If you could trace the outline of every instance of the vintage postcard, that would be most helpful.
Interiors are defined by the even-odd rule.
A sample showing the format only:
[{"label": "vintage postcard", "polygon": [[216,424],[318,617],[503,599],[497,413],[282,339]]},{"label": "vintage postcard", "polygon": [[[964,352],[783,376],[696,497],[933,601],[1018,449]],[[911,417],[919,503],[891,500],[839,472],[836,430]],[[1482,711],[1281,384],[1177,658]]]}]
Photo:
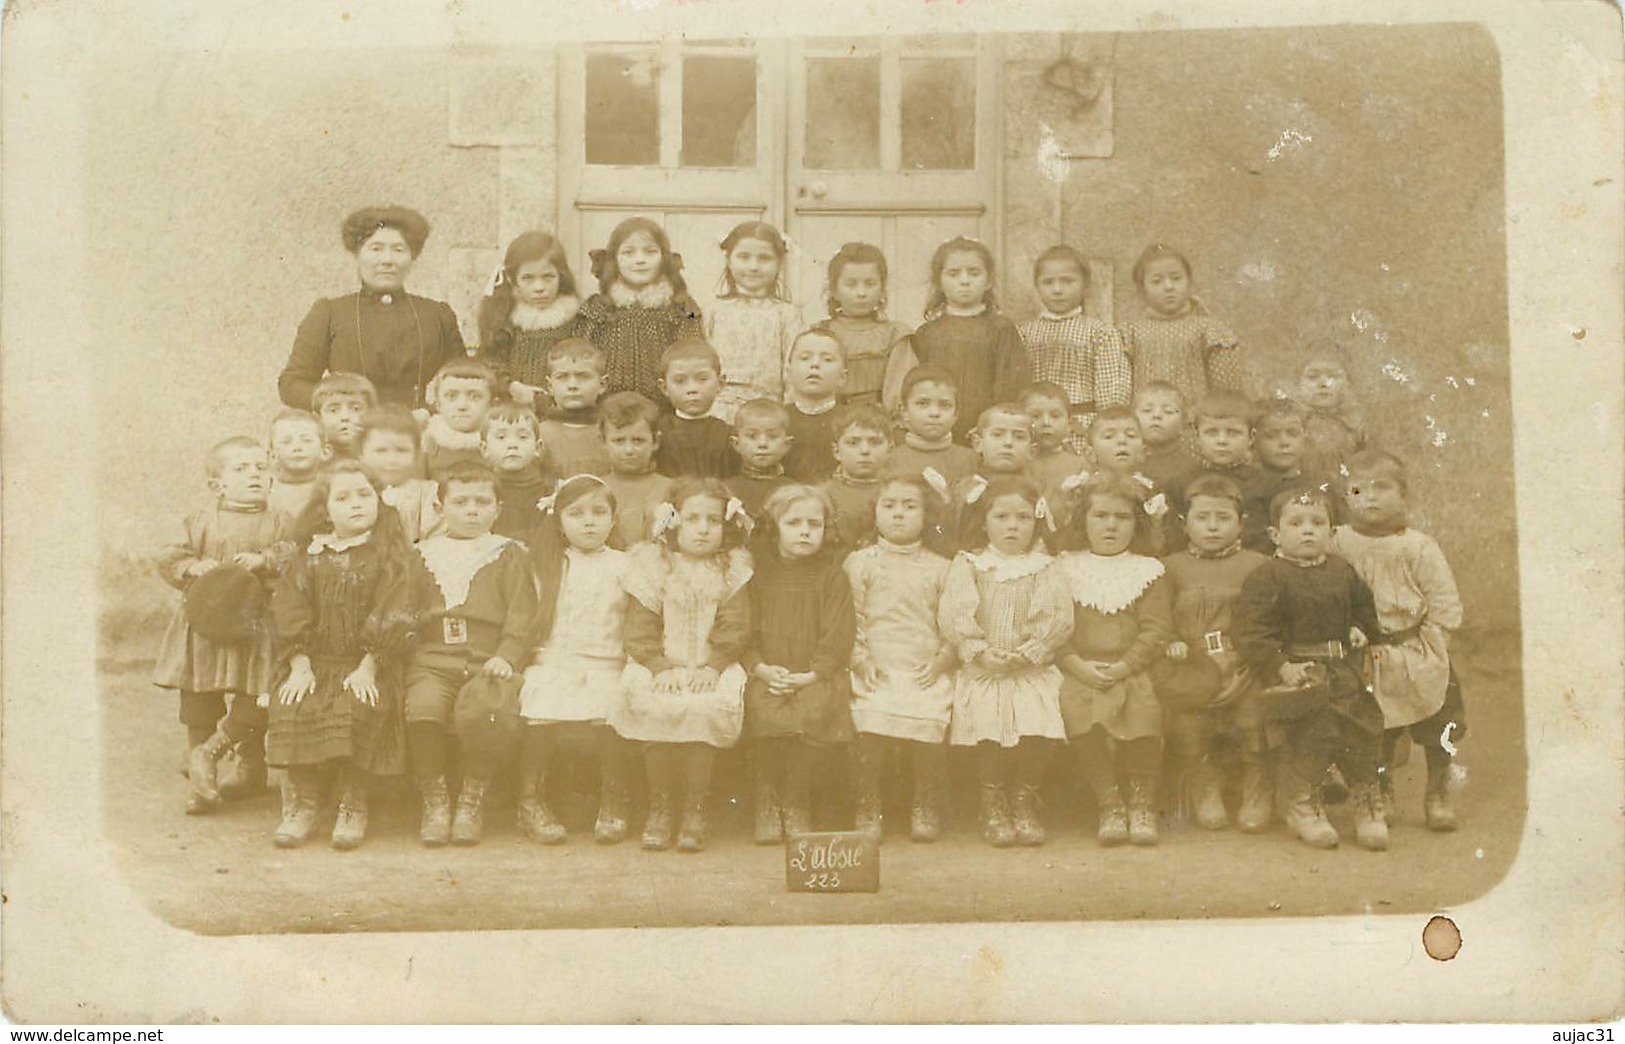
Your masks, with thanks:
[{"label": "vintage postcard", "polygon": [[4,199],[4,1010],[16,1022],[1586,1022],[1619,1017],[1622,976],[1622,335],[1622,37],[1618,9],[1599,3],[1308,5],[636,0],[545,6],[466,3],[120,4],[14,4],[3,38]]}]

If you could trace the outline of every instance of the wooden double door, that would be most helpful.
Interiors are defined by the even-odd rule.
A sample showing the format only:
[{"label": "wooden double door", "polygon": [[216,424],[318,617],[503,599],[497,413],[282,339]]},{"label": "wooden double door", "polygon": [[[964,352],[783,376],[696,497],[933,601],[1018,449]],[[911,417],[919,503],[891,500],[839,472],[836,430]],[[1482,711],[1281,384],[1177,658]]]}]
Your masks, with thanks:
[{"label": "wooden double door", "polygon": [[888,314],[917,325],[928,292],[929,258],[939,242],[956,235],[976,236],[996,251],[999,142],[996,44],[981,37],[919,37],[691,40],[589,45],[564,49],[560,62],[559,223],[585,293],[594,290],[587,253],[606,244],[612,227],[631,214],[660,220],[684,261],[684,277],[703,308],[716,298],[724,265],[720,241],[739,221],[771,221],[790,237],[787,286],[810,323],[826,314],[825,264],[843,242],[866,241],[882,247],[891,268]]}]

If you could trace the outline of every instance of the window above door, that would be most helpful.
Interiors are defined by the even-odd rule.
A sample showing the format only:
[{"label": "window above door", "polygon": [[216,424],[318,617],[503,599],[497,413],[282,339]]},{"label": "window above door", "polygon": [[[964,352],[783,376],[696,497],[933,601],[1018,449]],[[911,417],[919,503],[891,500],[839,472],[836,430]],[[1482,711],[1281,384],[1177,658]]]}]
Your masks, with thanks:
[{"label": "window above door", "polygon": [[918,38],[879,37],[846,40],[825,38],[807,40],[802,50],[805,71],[803,165],[810,170],[899,172],[933,170],[974,170],[977,166],[978,58],[975,39],[950,37]]},{"label": "window above door", "polygon": [[777,192],[782,166],[778,129],[783,119],[782,46],[771,41],[665,39],[655,41],[592,44],[560,50],[560,187],[579,194],[569,202],[582,205],[695,205],[762,210]]},{"label": "window above door", "polygon": [[757,167],[759,55],[751,42],[669,40],[661,43],[594,46],[584,55],[584,159],[587,165],[666,168],[749,169]]}]

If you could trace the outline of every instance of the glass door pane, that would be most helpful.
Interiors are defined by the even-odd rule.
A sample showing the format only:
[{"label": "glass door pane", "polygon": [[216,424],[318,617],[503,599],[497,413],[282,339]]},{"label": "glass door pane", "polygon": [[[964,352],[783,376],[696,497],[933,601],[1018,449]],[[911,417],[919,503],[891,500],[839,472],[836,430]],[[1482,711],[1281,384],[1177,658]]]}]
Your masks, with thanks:
[{"label": "glass door pane", "polygon": [[751,168],[757,163],[757,65],[755,56],[688,54],[683,57],[682,96],[682,141],[680,164],[685,167],[708,167]]},{"label": "glass door pane", "polygon": [[585,157],[588,164],[618,166],[654,166],[660,162],[659,65],[655,53],[642,54],[592,53],[587,56],[585,74]]},{"label": "glass door pane", "polygon": [[805,148],[803,162],[809,169],[832,170],[871,170],[880,168],[880,103],[881,65],[878,57],[808,59],[805,69]]},{"label": "glass door pane", "polygon": [[905,170],[970,170],[976,167],[976,64],[973,58],[905,58],[900,63],[901,94],[900,107],[901,167]]}]

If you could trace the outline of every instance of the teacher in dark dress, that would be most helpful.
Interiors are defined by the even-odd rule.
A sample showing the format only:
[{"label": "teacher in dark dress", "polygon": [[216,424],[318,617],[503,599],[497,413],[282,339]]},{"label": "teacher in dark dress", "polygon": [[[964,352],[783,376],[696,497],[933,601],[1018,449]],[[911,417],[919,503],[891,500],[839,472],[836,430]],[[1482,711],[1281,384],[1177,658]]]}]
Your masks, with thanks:
[{"label": "teacher in dark dress", "polygon": [[310,409],[316,384],[328,372],[358,373],[372,380],[382,403],[414,408],[423,405],[425,387],[443,363],[466,354],[454,312],[447,304],[407,293],[403,286],[428,237],[429,225],[422,215],[405,207],[368,207],[351,214],[341,227],[344,246],[355,258],[362,289],[346,296],[318,300],[299,326],[291,353],[278,381],[280,399],[291,408]]}]

